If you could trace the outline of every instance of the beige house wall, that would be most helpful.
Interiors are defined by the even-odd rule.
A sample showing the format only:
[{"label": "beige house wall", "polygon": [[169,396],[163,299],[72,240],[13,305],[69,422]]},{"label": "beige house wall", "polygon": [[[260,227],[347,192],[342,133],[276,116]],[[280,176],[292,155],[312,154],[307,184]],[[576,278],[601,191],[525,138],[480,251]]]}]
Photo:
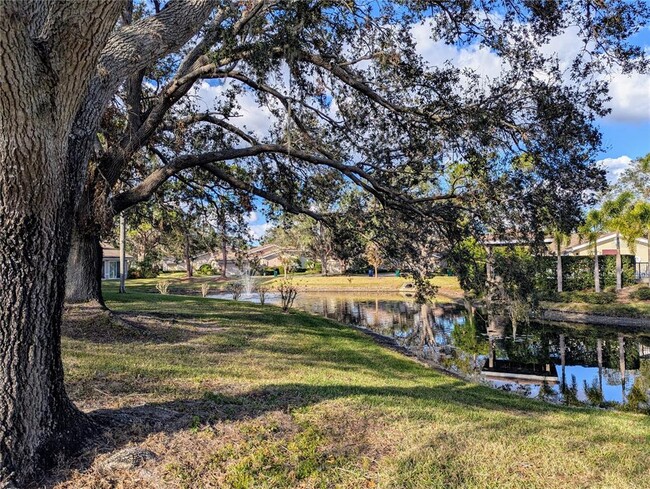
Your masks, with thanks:
[{"label": "beige house wall", "polygon": [[[637,240],[634,252],[630,249],[629,243],[624,238],[620,238],[621,255],[622,254],[636,255],[636,262],[648,262],[648,247],[647,243]],[[616,250],[616,241],[615,236],[598,244],[598,254],[603,255],[605,250]],[[578,250],[577,251],[567,250],[567,254],[571,255],[586,256],[593,256],[594,252],[594,245],[589,246]]]}]

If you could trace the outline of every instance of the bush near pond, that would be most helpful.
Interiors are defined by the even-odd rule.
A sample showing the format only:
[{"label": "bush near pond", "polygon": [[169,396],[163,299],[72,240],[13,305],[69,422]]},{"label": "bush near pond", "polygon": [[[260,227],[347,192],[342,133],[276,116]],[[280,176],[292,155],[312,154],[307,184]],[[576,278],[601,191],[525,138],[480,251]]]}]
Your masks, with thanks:
[{"label": "bush near pond", "polygon": [[219,270],[218,270],[214,268],[209,264],[204,264],[200,266],[196,272],[197,275],[204,276],[208,276],[215,275],[219,274]]},{"label": "bush near pond", "polygon": [[[594,274],[594,258],[590,256],[562,256],[563,276],[563,290],[568,291],[576,291],[592,289],[595,287]],[[550,256],[538,257],[540,265],[536,282],[540,290],[548,294],[557,291],[557,277],[556,272],[557,258]],[[610,255],[599,256],[600,284],[603,289],[616,285],[616,256]],[[623,286],[630,286],[636,282],[635,271],[636,260],[634,255],[622,255],[622,278]]]},{"label": "bush near pond", "polygon": [[650,287],[644,286],[646,287],[641,287],[634,291],[630,294],[630,298],[637,300],[650,301]]}]

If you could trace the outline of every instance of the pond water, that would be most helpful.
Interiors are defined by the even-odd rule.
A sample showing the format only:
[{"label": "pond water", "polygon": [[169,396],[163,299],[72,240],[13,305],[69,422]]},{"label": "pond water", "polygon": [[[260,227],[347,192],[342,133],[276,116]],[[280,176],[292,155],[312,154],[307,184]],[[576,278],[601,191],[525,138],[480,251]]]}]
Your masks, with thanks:
[{"label": "pond water", "polygon": [[[366,328],[392,338],[421,358],[462,376],[505,390],[516,391],[524,395],[564,403],[584,402],[599,405],[627,403],[636,381],[640,383],[642,375],[650,383],[650,333],[638,333],[620,330],[615,327],[542,323],[519,324],[515,329],[510,325],[495,329],[488,328],[485,318],[480,312],[469,313],[455,304],[419,305],[407,297],[396,294],[365,295],[321,292],[317,293],[301,292],[296,298],[294,307],[345,323]],[[279,296],[269,294],[266,303],[279,304]],[[239,299],[258,302],[258,296],[252,294]],[[214,298],[232,298],[223,293]]]}]

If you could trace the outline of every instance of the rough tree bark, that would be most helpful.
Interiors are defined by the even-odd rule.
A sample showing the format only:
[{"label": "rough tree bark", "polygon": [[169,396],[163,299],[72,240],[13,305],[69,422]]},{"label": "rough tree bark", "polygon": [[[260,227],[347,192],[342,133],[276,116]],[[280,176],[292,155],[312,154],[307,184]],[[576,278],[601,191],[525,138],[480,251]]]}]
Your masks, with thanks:
[{"label": "rough tree bark", "polygon": [[328,261],[327,254],[323,252],[322,251],[320,259],[321,263],[321,275],[323,276],[327,276],[328,274]]},{"label": "rough tree bark", "polygon": [[126,73],[139,69],[187,40],[207,18],[214,3],[210,0],[171,0],[157,18],[115,31],[108,41],[125,2],[78,0],[74,2],[0,2],[0,486],[15,484],[22,486],[56,458],[77,449],[95,428],[89,419],[74,407],[65,392],[60,351],[61,317],[65,290],[66,264],[69,253],[75,207],[81,192],[101,113]]},{"label": "rough tree bark", "polygon": [[121,5],[116,2],[73,2],[46,3],[0,2],[0,164],[0,485],[13,482],[21,485],[60,454],[76,449],[92,429],[92,423],[72,405],[65,392],[60,351],[60,329],[73,210],[80,183],[67,160],[69,132],[102,48],[119,14]]},{"label": "rough tree bark", "polygon": [[67,274],[65,292],[65,302],[76,303],[95,301],[104,306],[104,300],[101,292],[102,256],[102,249],[98,235],[90,235],[84,234],[80,236],[75,232],[72,240],[70,252],[68,259]]}]

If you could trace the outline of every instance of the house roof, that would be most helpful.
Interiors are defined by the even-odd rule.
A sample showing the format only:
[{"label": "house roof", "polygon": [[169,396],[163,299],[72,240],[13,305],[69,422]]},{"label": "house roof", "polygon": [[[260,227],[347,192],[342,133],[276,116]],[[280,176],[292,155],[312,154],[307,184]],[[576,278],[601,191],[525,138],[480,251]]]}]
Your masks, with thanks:
[{"label": "house roof", "polygon": [[[119,259],[120,257],[120,250],[106,243],[101,243],[102,251],[102,255],[104,259],[110,258],[114,258]],[[133,256],[126,253],[126,260],[132,260]]]},{"label": "house roof", "polygon": [[299,255],[300,253],[298,249],[289,248],[285,248],[275,244],[268,244],[249,249],[247,253],[250,256],[255,256],[263,259],[268,256],[274,254],[283,253],[288,253],[292,254]]},{"label": "house roof", "polygon": [[[582,243],[569,247],[564,250],[564,253],[568,253],[577,252],[589,248],[590,248],[594,245],[586,241],[586,243]],[[615,239],[617,233],[607,233],[598,238],[596,242],[597,245],[600,245],[612,240]],[[648,238],[637,238],[635,241],[639,244],[648,245]]]}]

